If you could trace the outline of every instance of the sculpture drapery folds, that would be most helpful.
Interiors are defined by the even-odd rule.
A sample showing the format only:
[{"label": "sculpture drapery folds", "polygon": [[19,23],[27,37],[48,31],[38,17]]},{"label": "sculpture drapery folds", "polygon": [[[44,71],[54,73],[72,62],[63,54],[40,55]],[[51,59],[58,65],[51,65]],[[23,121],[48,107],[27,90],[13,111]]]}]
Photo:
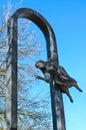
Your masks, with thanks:
[{"label": "sculpture drapery folds", "polygon": [[51,77],[53,76],[54,81],[55,83],[56,89],[57,89],[66,94],[69,98],[72,103],[73,101],[73,100],[70,94],[69,89],[69,88],[73,86],[81,92],[82,92],[81,88],[79,87],[76,80],[70,77],[63,67],[59,65],[56,65],[55,62],[56,58],[57,60],[57,55],[55,52],[54,55],[45,62],[42,60],[37,61],[35,65],[35,67],[41,70],[44,75],[44,77],[38,76],[35,77],[38,79],[40,79],[45,81],[49,83],[50,81],[51,83]]}]

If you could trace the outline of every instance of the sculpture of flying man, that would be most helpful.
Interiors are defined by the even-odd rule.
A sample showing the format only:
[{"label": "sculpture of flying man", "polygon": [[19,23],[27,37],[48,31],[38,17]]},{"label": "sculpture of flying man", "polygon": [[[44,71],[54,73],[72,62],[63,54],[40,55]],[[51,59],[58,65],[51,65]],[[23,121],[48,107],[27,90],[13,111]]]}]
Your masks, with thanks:
[{"label": "sculpture of flying man", "polygon": [[73,101],[73,100],[70,94],[69,89],[69,88],[73,86],[81,92],[82,92],[82,90],[78,85],[76,80],[70,77],[63,67],[58,65],[58,67],[55,63],[55,62],[57,58],[57,54],[55,53],[52,54],[54,55],[45,62],[42,60],[37,61],[35,65],[35,67],[41,70],[44,75],[44,77],[43,77],[36,75],[36,78],[39,79],[43,80],[49,83],[51,82],[51,77],[53,76],[54,81],[55,83],[56,89],[58,89],[62,92],[66,94],[69,98],[72,103]]}]

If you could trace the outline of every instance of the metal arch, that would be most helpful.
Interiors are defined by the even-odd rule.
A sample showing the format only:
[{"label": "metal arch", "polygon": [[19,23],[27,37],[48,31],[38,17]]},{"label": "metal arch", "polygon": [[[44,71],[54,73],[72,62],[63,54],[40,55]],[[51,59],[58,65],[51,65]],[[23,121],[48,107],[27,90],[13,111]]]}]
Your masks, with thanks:
[{"label": "metal arch", "polygon": [[[18,18],[25,18],[32,21],[33,22],[40,28],[44,35],[47,43],[48,49],[48,51],[52,52],[51,53],[52,56],[53,52],[56,52],[57,54],[57,48],[55,35],[52,28],[45,18],[37,12],[31,9],[27,8],[20,8],[22,9],[18,9],[11,17],[10,19],[11,23],[10,21],[11,26],[15,26],[14,23],[18,24],[17,23]],[[48,52],[48,57],[50,57],[49,53]],[[49,46],[50,48],[50,49],[49,51]]]},{"label": "metal arch", "polygon": [[[8,129],[9,130],[13,130],[13,129],[17,130],[17,45],[18,47],[17,42],[17,24],[18,18],[25,18],[32,21],[33,22],[40,28],[44,35],[46,40],[47,52],[47,54],[48,58],[52,56],[53,56],[54,53],[57,53],[57,49],[56,40],[53,30],[50,25],[44,17],[42,16],[37,12],[31,9],[27,8],[20,8],[22,9],[18,9],[10,18],[8,22],[8,45],[7,62],[7,67],[6,80],[7,84],[6,91],[6,125]],[[50,83],[51,99],[52,110],[53,120],[53,129],[56,130],[64,130],[66,129],[65,126],[64,112],[62,96],[61,92],[55,90],[55,86],[53,80],[52,81],[51,85]],[[58,59],[58,55],[57,58],[56,64],[59,64]]]}]

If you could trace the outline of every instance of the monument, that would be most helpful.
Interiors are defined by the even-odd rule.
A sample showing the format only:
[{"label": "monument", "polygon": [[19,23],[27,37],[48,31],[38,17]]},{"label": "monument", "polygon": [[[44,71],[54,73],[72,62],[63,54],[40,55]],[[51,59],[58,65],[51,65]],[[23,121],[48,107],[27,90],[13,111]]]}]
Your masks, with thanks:
[{"label": "monument", "polygon": [[63,101],[62,96],[62,92],[66,93],[68,96],[71,102],[73,102],[73,100],[70,94],[68,89],[73,86],[75,86],[81,93],[82,91],[77,84],[77,82],[72,78],[68,75],[64,68],[59,65],[58,57],[57,46],[56,40],[54,32],[52,28],[45,18],[42,16],[37,12],[31,9],[27,8],[22,8],[20,9],[19,9],[12,15],[8,21],[8,46],[7,57],[6,76],[6,124],[7,130],[17,130],[17,69],[17,61],[18,57],[17,52],[18,48],[17,39],[18,32],[17,27],[18,26],[17,22],[19,18],[25,18],[32,21],[33,22],[40,28],[43,33],[45,37],[46,42],[47,58],[48,58],[46,62],[43,61],[43,60],[36,62],[35,66],[39,69],[41,70],[44,75],[44,77],[36,76],[37,79],[41,79],[49,83],[50,83],[51,100],[53,124],[53,130],[66,130],[64,112]]}]

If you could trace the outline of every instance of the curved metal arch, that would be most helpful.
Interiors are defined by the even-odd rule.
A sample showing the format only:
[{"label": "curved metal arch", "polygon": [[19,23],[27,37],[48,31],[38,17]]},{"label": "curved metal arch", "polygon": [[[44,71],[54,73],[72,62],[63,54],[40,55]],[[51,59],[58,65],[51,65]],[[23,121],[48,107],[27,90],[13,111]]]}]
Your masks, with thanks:
[{"label": "curved metal arch", "polygon": [[[17,24],[18,18],[25,18],[32,21],[33,22],[40,28],[44,35],[46,40],[47,52],[47,54],[48,58],[52,56],[53,56],[54,53],[57,53],[57,48],[55,35],[52,28],[45,18],[35,11],[31,9],[26,8],[22,8],[20,9],[19,9],[12,15],[8,21],[8,32],[7,30],[8,37],[7,62],[6,66],[7,64],[6,70],[7,68],[6,75],[6,126],[8,129],[9,130],[13,129],[17,130],[17,49],[17,34],[18,36]],[[62,129],[60,130],[65,130],[64,112],[63,105],[62,96],[61,92],[56,91],[55,88],[54,82],[52,80],[52,82],[50,85],[51,96],[51,100],[53,116],[53,129],[55,130]],[[57,57],[56,64],[58,64],[58,55]],[[58,117],[58,122],[57,120]]]},{"label": "curved metal arch", "polygon": [[56,40],[54,32],[52,28],[45,18],[37,12],[31,9],[27,8],[22,8],[20,9],[19,9],[14,13],[10,19],[9,25],[10,23],[11,25],[9,26],[13,27],[11,26],[15,26],[15,30],[16,28],[15,22],[17,24],[18,17],[19,18],[25,18],[32,21],[33,22],[40,28],[44,35],[46,40],[46,44],[47,48],[48,56],[49,57],[54,54],[52,53],[55,52],[57,53],[57,49]]}]

